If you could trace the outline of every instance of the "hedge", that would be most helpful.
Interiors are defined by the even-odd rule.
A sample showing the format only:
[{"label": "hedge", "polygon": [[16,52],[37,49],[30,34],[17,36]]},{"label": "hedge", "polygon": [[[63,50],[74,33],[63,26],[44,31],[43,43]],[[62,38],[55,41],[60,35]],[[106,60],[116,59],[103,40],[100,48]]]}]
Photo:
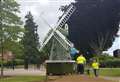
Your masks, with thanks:
[{"label": "hedge", "polygon": [[120,59],[107,59],[105,60],[100,62],[100,67],[106,67],[115,68],[119,68],[120,66]]},{"label": "hedge", "polygon": [[[4,61],[3,64],[5,67],[10,67],[14,65],[23,65],[24,64],[24,60],[20,59],[16,59],[12,61]],[[0,61],[0,68],[1,66],[1,59]]]}]

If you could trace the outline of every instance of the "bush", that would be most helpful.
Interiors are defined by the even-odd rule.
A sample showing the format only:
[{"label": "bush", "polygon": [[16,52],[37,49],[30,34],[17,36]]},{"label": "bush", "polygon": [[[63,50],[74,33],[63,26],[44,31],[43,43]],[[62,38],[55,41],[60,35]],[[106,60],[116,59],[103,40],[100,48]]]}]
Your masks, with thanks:
[{"label": "bush", "polygon": [[[7,61],[3,61],[3,65],[6,65],[7,63]],[[0,59],[0,68],[1,66],[2,61]]]},{"label": "bush", "polygon": [[100,67],[105,67],[110,68],[108,67],[112,68],[115,68],[120,67],[120,58],[116,58],[112,56],[105,54],[104,55],[100,55],[98,56],[100,64]]},{"label": "bush", "polygon": [[20,59],[15,59],[15,65],[24,65],[24,60]]},{"label": "bush", "polygon": [[100,67],[105,67],[116,68],[120,67],[120,59],[119,59],[113,58],[115,59],[107,59],[103,61],[100,62]]},{"label": "bush", "polygon": [[[14,60],[8,61],[4,61],[3,64],[5,67],[10,67],[14,65],[14,66],[19,65],[23,65],[24,64],[24,60],[20,59],[16,59]],[[1,63],[1,59],[0,62]],[[1,65],[0,66],[1,68]]]}]

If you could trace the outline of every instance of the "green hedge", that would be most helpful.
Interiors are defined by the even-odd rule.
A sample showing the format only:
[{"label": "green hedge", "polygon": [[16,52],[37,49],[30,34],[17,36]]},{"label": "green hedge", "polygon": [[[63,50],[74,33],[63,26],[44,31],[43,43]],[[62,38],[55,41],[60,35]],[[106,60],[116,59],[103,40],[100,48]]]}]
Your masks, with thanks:
[{"label": "green hedge", "polygon": [[[16,66],[17,65],[23,65],[24,64],[24,60],[20,59],[16,59],[12,61],[4,61],[3,64],[5,67],[10,67],[14,65]],[[0,68],[1,66],[1,59],[0,61]]]},{"label": "green hedge", "polygon": [[120,59],[107,59],[105,60],[100,62],[100,67],[106,67],[115,68],[119,68],[120,66]]}]

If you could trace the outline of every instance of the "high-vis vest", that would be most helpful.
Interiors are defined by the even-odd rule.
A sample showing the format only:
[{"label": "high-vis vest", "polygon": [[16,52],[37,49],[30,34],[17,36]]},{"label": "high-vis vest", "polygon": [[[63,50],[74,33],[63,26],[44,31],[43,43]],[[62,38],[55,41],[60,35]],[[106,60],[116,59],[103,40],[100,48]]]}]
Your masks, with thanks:
[{"label": "high-vis vest", "polygon": [[95,69],[99,69],[99,63],[95,62],[92,63],[92,68]]},{"label": "high-vis vest", "polygon": [[85,57],[81,56],[78,56],[77,61],[76,60],[77,64],[84,64],[86,61]]}]

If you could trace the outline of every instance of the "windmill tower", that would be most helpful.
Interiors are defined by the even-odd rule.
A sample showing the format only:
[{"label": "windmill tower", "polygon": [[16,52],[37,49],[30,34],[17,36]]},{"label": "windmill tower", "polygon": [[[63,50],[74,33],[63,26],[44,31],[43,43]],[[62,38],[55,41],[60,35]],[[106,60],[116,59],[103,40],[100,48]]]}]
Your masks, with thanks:
[{"label": "windmill tower", "polygon": [[[50,53],[49,60],[66,60],[71,59],[70,53],[70,49],[72,45],[72,44],[63,33],[66,33],[67,35],[68,30],[66,29],[61,28],[66,24],[67,20],[68,20],[75,10],[76,9],[74,5],[73,7],[73,4],[70,4],[66,12],[64,12],[61,18],[57,23],[54,28],[51,28],[51,29],[45,38],[41,46],[40,50],[42,50],[46,45],[51,43],[50,47],[49,47],[50,49]],[[67,28],[66,26],[65,28]]]}]

